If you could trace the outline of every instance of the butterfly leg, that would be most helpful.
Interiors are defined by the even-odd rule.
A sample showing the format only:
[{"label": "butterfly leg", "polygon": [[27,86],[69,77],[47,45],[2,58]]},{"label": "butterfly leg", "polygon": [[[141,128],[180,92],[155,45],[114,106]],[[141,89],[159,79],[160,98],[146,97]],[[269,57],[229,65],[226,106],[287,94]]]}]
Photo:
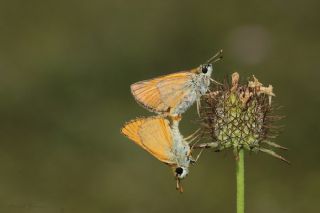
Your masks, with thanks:
[{"label": "butterfly leg", "polygon": [[212,142],[208,143],[203,143],[198,145],[194,145],[193,148],[197,149],[212,148],[216,148],[220,145],[216,142]]},{"label": "butterfly leg", "polygon": [[195,160],[193,161],[197,162],[201,155],[204,149],[201,149],[201,150],[198,154]]},{"label": "butterfly leg", "polygon": [[219,85],[223,85],[223,84],[211,78],[210,77],[210,81],[211,81],[216,84]]},{"label": "butterfly leg", "polygon": [[197,130],[190,135],[184,138],[187,142],[189,139],[193,140],[194,136],[198,137],[195,135],[202,129],[198,128]]},{"label": "butterfly leg", "polygon": [[197,98],[196,105],[197,103],[197,111],[199,118],[200,116],[200,111],[201,103],[200,98],[201,97]]}]

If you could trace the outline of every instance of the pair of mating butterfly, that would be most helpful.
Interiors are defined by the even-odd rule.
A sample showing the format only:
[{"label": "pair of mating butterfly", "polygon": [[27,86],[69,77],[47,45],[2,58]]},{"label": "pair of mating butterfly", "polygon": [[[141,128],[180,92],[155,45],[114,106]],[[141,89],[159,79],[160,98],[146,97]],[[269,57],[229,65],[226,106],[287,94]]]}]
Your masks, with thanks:
[{"label": "pair of mating butterfly", "polygon": [[[177,182],[177,189],[182,192],[180,181],[188,175],[190,163],[196,162],[191,155],[192,148],[190,148],[189,141],[181,135],[178,127],[181,116],[194,102],[197,102],[197,108],[199,114],[200,97],[206,93],[209,89],[210,81],[214,81],[211,77],[213,69],[212,64],[221,59],[222,50],[205,63],[196,68],[186,71],[179,72],[135,83],[131,85],[131,91],[137,102],[147,109],[159,115],[145,118],[138,118],[125,124],[121,131],[123,134],[147,151],[159,160],[167,164],[173,169]],[[171,117],[171,122],[165,118]]]}]

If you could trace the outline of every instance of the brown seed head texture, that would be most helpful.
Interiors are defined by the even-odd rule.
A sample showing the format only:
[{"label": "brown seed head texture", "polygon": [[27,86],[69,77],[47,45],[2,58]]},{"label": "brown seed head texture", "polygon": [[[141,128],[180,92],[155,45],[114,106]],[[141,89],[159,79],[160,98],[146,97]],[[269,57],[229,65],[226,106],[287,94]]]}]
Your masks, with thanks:
[{"label": "brown seed head texture", "polygon": [[220,150],[232,148],[236,156],[240,149],[245,149],[256,152],[260,151],[271,155],[288,163],[287,160],[273,151],[261,146],[268,145],[276,148],[287,149],[269,140],[276,137],[277,128],[273,126],[274,121],[281,119],[281,117],[273,115],[272,98],[274,96],[272,84],[265,88],[254,75],[246,84],[239,84],[240,75],[236,72],[232,74],[231,85],[225,82],[224,86],[218,87],[218,89],[203,96],[201,105],[200,114],[202,125],[202,129],[205,136],[214,144],[216,149]]}]

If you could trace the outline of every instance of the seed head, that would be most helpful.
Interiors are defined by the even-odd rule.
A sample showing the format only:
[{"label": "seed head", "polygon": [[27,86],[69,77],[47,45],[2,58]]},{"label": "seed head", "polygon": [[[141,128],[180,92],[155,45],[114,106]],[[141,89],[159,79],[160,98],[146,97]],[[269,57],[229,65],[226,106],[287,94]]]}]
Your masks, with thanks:
[{"label": "seed head", "polygon": [[288,163],[287,160],[273,151],[263,147],[262,145],[267,145],[278,148],[287,149],[269,140],[276,137],[278,127],[273,126],[274,121],[281,119],[281,117],[273,115],[274,108],[272,106],[272,97],[275,96],[272,85],[266,87],[254,76],[241,86],[239,83],[239,74],[236,72],[232,74],[231,85],[225,82],[224,85],[213,92],[210,92],[204,96],[201,101],[200,115],[202,123],[203,134],[210,139],[211,143],[199,145],[202,147],[213,147],[220,150],[232,148],[237,157],[239,149],[246,149],[255,152],[261,151],[280,159]]}]

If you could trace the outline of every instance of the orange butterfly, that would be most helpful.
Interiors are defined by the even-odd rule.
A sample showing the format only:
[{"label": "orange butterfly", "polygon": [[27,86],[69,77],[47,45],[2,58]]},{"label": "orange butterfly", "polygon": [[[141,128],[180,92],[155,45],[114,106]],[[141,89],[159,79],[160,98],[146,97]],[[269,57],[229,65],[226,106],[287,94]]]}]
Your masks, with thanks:
[{"label": "orange butterfly", "polygon": [[178,127],[178,122],[174,120],[171,126],[169,120],[158,116],[153,117],[143,118],[139,118],[131,121],[125,124],[121,131],[125,136],[132,140],[138,145],[147,151],[159,160],[165,163],[170,166],[173,170],[177,181],[177,189],[182,193],[182,187],[179,181],[184,178],[188,175],[189,171],[189,166],[191,162],[195,162],[191,155],[191,150],[189,145],[187,141],[183,137],[180,133]]},{"label": "orange butterfly", "polygon": [[203,64],[196,68],[189,70],[166,75],[152,79],[138,82],[131,85],[131,91],[137,102],[149,110],[156,113],[168,115],[172,117],[179,117],[183,113],[197,100],[197,108],[199,113],[200,96],[206,93],[210,84],[210,80],[216,82],[211,77],[213,69],[212,64],[222,58],[220,55],[222,50],[208,60],[206,64]]}]

